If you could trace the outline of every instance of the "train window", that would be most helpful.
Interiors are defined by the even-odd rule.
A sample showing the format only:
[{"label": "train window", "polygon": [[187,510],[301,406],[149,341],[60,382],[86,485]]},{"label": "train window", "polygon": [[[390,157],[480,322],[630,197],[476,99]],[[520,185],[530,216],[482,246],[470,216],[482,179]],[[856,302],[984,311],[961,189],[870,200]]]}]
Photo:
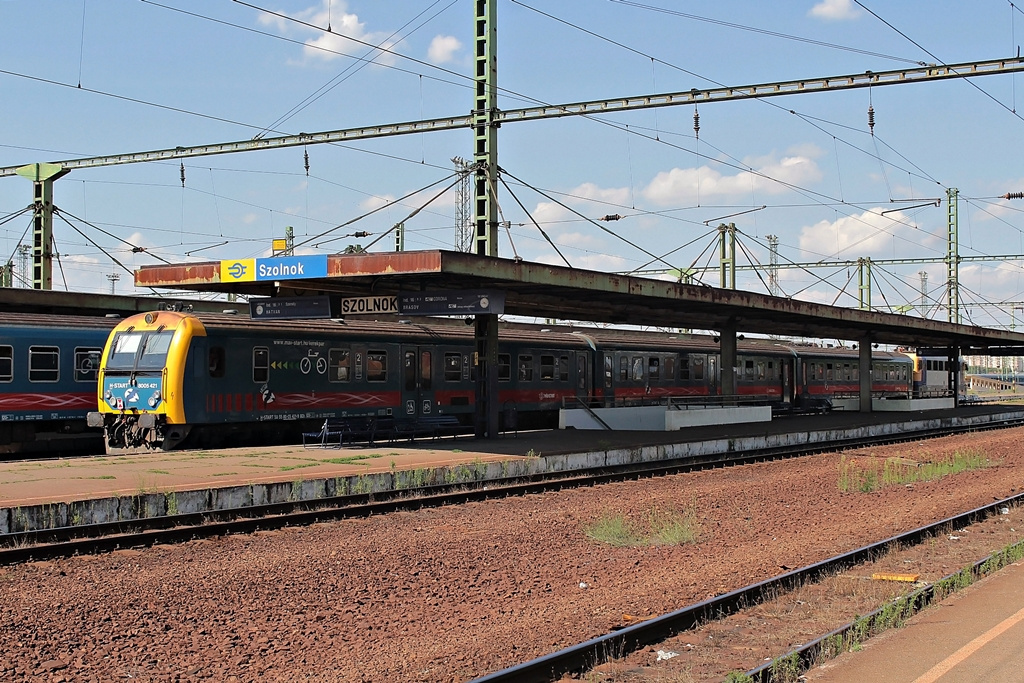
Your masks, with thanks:
[{"label": "train window", "polygon": [[554,379],[555,367],[555,357],[552,355],[540,355],[540,379],[543,381],[549,381]]},{"label": "train window", "polygon": [[328,378],[330,382],[348,382],[351,376],[350,371],[351,354],[349,349],[345,348],[333,348],[329,350],[328,363]]},{"label": "train window", "polygon": [[626,382],[629,378],[629,360],[627,356],[624,355],[619,357],[619,382]]},{"label": "train window", "polygon": [[252,366],[254,383],[264,383],[269,381],[269,370],[270,366],[269,357],[269,349],[266,347],[253,347],[253,357]]},{"label": "train window", "polygon": [[648,376],[651,381],[656,381],[660,380],[660,359],[656,357],[650,357],[648,361]]},{"label": "train window", "polygon": [[13,347],[9,345],[4,345],[0,347],[0,381],[5,382],[9,382],[13,381]]},{"label": "train window", "polygon": [[533,381],[534,371],[532,355],[520,355],[518,358],[518,376],[520,381]]},{"label": "train window", "polygon": [[852,363],[852,374],[851,379],[855,381],[859,381],[859,363]]},{"label": "train window", "polygon": [[137,369],[162,369],[165,364],[167,354],[174,334],[173,330],[161,332],[149,333],[145,336],[137,363]]},{"label": "train window", "polygon": [[849,363],[844,363],[842,367],[842,377],[845,381],[849,381],[851,378],[851,371]]},{"label": "train window", "polygon": [[89,381],[93,382],[97,380],[102,348],[75,348],[75,381],[82,382]]},{"label": "train window", "polygon": [[604,354],[603,367],[604,365],[604,384],[606,388],[610,388],[612,386],[613,374],[613,362],[611,354]]},{"label": "train window", "polygon": [[671,381],[674,380],[676,375],[675,370],[676,356],[669,356],[665,358],[665,378]]},{"label": "train window", "polygon": [[444,354],[444,380],[447,382],[459,381],[462,376],[461,370],[462,364],[462,354],[458,353],[451,353],[449,352]]},{"label": "train window", "polygon": [[754,360],[744,360],[744,376],[746,380],[753,380],[754,376]]},{"label": "train window", "polygon": [[372,382],[384,382],[387,378],[387,355],[386,351],[379,351],[367,350],[367,365],[366,380]]},{"label": "train window", "polygon": [[703,380],[705,376],[704,371],[704,358],[698,357],[693,359],[693,366],[692,379],[697,380]]},{"label": "train window", "polygon": [[679,375],[680,379],[685,381],[690,379],[690,375],[689,358],[685,356],[681,356],[679,360],[680,369],[680,373]]},{"label": "train window", "polygon": [[558,363],[558,379],[563,382],[567,382],[569,378],[569,363],[568,356],[560,356]]},{"label": "train window", "polygon": [[144,334],[140,332],[123,332],[116,335],[111,346],[106,365],[106,370],[130,370],[134,369],[136,355]]},{"label": "train window", "polygon": [[432,388],[432,351],[420,351],[420,388],[425,391],[430,391]]},{"label": "train window", "polygon": [[511,378],[511,355],[507,353],[500,353],[498,356],[498,381],[509,381]]},{"label": "train window", "polygon": [[834,374],[833,363],[827,363],[826,366],[825,377],[826,381],[832,381],[835,379]]},{"label": "train window", "polygon": [[631,379],[635,381],[642,381],[644,378],[644,359],[640,356],[634,356],[632,359],[632,370]]},{"label": "train window", "polygon": [[778,379],[778,375],[774,366],[774,361],[767,361],[767,378],[771,380]]},{"label": "train window", "polygon": [[223,347],[210,347],[208,357],[208,365],[210,377],[219,378],[225,376],[225,351]]},{"label": "train window", "polygon": [[56,382],[59,378],[59,348],[48,346],[30,346],[29,351],[29,370],[28,377],[30,382]]},{"label": "train window", "polygon": [[757,378],[760,380],[764,380],[766,377],[766,366],[765,361],[757,361]]}]

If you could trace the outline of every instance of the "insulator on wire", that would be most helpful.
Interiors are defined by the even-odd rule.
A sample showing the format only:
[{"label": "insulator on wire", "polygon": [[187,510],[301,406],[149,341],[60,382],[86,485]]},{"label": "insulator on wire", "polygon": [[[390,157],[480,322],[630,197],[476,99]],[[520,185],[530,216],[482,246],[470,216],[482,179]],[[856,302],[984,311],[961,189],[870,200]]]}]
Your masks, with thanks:
[{"label": "insulator on wire", "polygon": [[1000,197],[1008,200],[1015,199],[1024,199],[1024,192],[1014,192],[1012,193],[1008,193]]},{"label": "insulator on wire", "polygon": [[874,111],[873,106],[869,105],[868,110],[868,123],[870,132],[873,137],[873,129],[875,124],[874,115]]},{"label": "insulator on wire", "polygon": [[695,133],[695,136],[699,138],[700,123],[699,122],[699,113],[695,106],[693,117],[694,123],[693,125]]},{"label": "insulator on wire", "polygon": [[306,175],[309,176],[309,168],[310,170],[309,159],[308,150],[304,150],[304,166]]},{"label": "insulator on wire", "polygon": [[183,162],[180,165],[180,178],[182,186],[183,187],[185,187],[185,168]]}]

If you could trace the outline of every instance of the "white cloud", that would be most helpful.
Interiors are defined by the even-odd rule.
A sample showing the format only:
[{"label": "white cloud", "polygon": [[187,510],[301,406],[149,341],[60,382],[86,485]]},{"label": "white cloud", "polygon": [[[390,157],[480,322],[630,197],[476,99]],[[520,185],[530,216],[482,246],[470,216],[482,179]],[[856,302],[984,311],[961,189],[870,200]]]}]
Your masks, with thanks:
[{"label": "white cloud", "polygon": [[702,201],[710,197],[722,198],[732,196],[748,199],[753,191],[777,195],[788,190],[787,184],[802,186],[817,182],[822,178],[822,171],[812,157],[806,154],[798,154],[776,159],[761,159],[749,164],[757,172],[741,171],[733,175],[725,175],[707,166],[683,169],[677,168],[657,174],[648,186],[642,190],[642,195],[650,201],[663,206],[677,206],[697,203],[698,198]]},{"label": "white cloud", "polygon": [[[602,254],[567,255],[574,268],[603,272],[621,272],[628,271],[635,266],[621,257],[617,256]],[[564,266],[565,262],[555,253],[549,253],[537,257],[536,262]]]},{"label": "white cloud", "polygon": [[569,191],[570,196],[577,197],[609,203],[615,205],[624,205],[629,203],[629,188],[602,188],[595,184],[590,182],[586,182]]},{"label": "white cloud", "polygon": [[894,237],[904,243],[909,242],[924,246],[934,246],[940,241],[937,237],[917,228],[906,215],[899,211],[882,215],[883,207],[856,215],[842,217],[835,221],[823,220],[813,225],[802,228],[799,240],[801,250],[811,258],[816,260],[824,256],[843,259],[887,255],[891,255]]},{"label": "white cloud", "polygon": [[428,57],[430,61],[436,64],[442,64],[450,62],[454,59],[454,53],[458,51],[462,46],[461,42],[456,37],[439,35],[434,37],[428,49]]},{"label": "white cloud", "polygon": [[575,214],[559,204],[552,202],[539,202],[536,206],[531,214],[532,218],[547,231],[556,224],[576,219],[579,219]]},{"label": "white cloud", "polygon": [[560,249],[564,246],[581,249],[596,249],[604,247],[604,241],[596,236],[591,234],[587,234],[580,232],[570,232],[559,234],[557,242]]},{"label": "white cloud", "polygon": [[839,21],[855,19],[859,17],[859,12],[850,0],[823,0],[811,8],[807,15],[814,17],[830,21]]},{"label": "white cloud", "polygon": [[369,197],[360,202],[359,208],[365,211],[370,211],[381,207],[394,201],[395,197],[392,195],[385,195],[383,196],[375,196]]},{"label": "white cloud", "polygon": [[[364,54],[369,48],[366,44],[376,45],[389,50],[393,48],[394,42],[383,42],[387,34],[370,32],[356,14],[347,11],[348,5],[344,0],[323,0],[318,4],[290,15],[312,26],[321,27],[325,30],[319,30],[267,13],[261,13],[257,19],[260,24],[270,27],[284,35],[315,33],[314,37],[306,40],[304,52],[307,58],[331,61],[347,54]],[[371,57],[380,62],[391,62],[391,56],[386,53],[371,53]],[[325,32],[329,26],[331,32]]]}]

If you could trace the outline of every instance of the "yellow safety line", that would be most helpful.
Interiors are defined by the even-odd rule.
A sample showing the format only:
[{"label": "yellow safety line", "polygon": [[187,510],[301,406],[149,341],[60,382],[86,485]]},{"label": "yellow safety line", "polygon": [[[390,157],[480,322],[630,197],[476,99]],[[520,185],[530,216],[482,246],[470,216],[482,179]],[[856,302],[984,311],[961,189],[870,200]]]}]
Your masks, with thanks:
[{"label": "yellow safety line", "polygon": [[1021,610],[970,642],[933,667],[923,675],[915,679],[914,683],[932,683],[976,652],[988,643],[1016,624],[1024,619],[1024,609]]}]

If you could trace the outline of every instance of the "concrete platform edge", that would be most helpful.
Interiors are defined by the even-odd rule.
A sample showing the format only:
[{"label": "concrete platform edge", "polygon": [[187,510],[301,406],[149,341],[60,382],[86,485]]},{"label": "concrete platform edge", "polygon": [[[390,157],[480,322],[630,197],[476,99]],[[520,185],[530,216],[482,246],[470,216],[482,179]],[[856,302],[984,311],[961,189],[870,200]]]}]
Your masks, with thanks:
[{"label": "concrete platform edge", "polygon": [[[244,508],[259,505],[299,501],[311,501],[338,496],[408,490],[439,484],[473,484],[588,468],[730,453],[764,448],[821,444],[851,439],[946,427],[983,426],[997,417],[992,415],[927,419],[901,423],[889,423],[849,429],[797,432],[753,437],[716,439],[535,457],[528,456],[499,462],[470,462],[452,466],[402,470],[370,474],[240,485],[215,488],[56,502],[27,506],[0,508],[0,535],[73,526],[134,520],[172,515]],[[998,419],[1024,419],[1024,411],[999,414]]]}]

